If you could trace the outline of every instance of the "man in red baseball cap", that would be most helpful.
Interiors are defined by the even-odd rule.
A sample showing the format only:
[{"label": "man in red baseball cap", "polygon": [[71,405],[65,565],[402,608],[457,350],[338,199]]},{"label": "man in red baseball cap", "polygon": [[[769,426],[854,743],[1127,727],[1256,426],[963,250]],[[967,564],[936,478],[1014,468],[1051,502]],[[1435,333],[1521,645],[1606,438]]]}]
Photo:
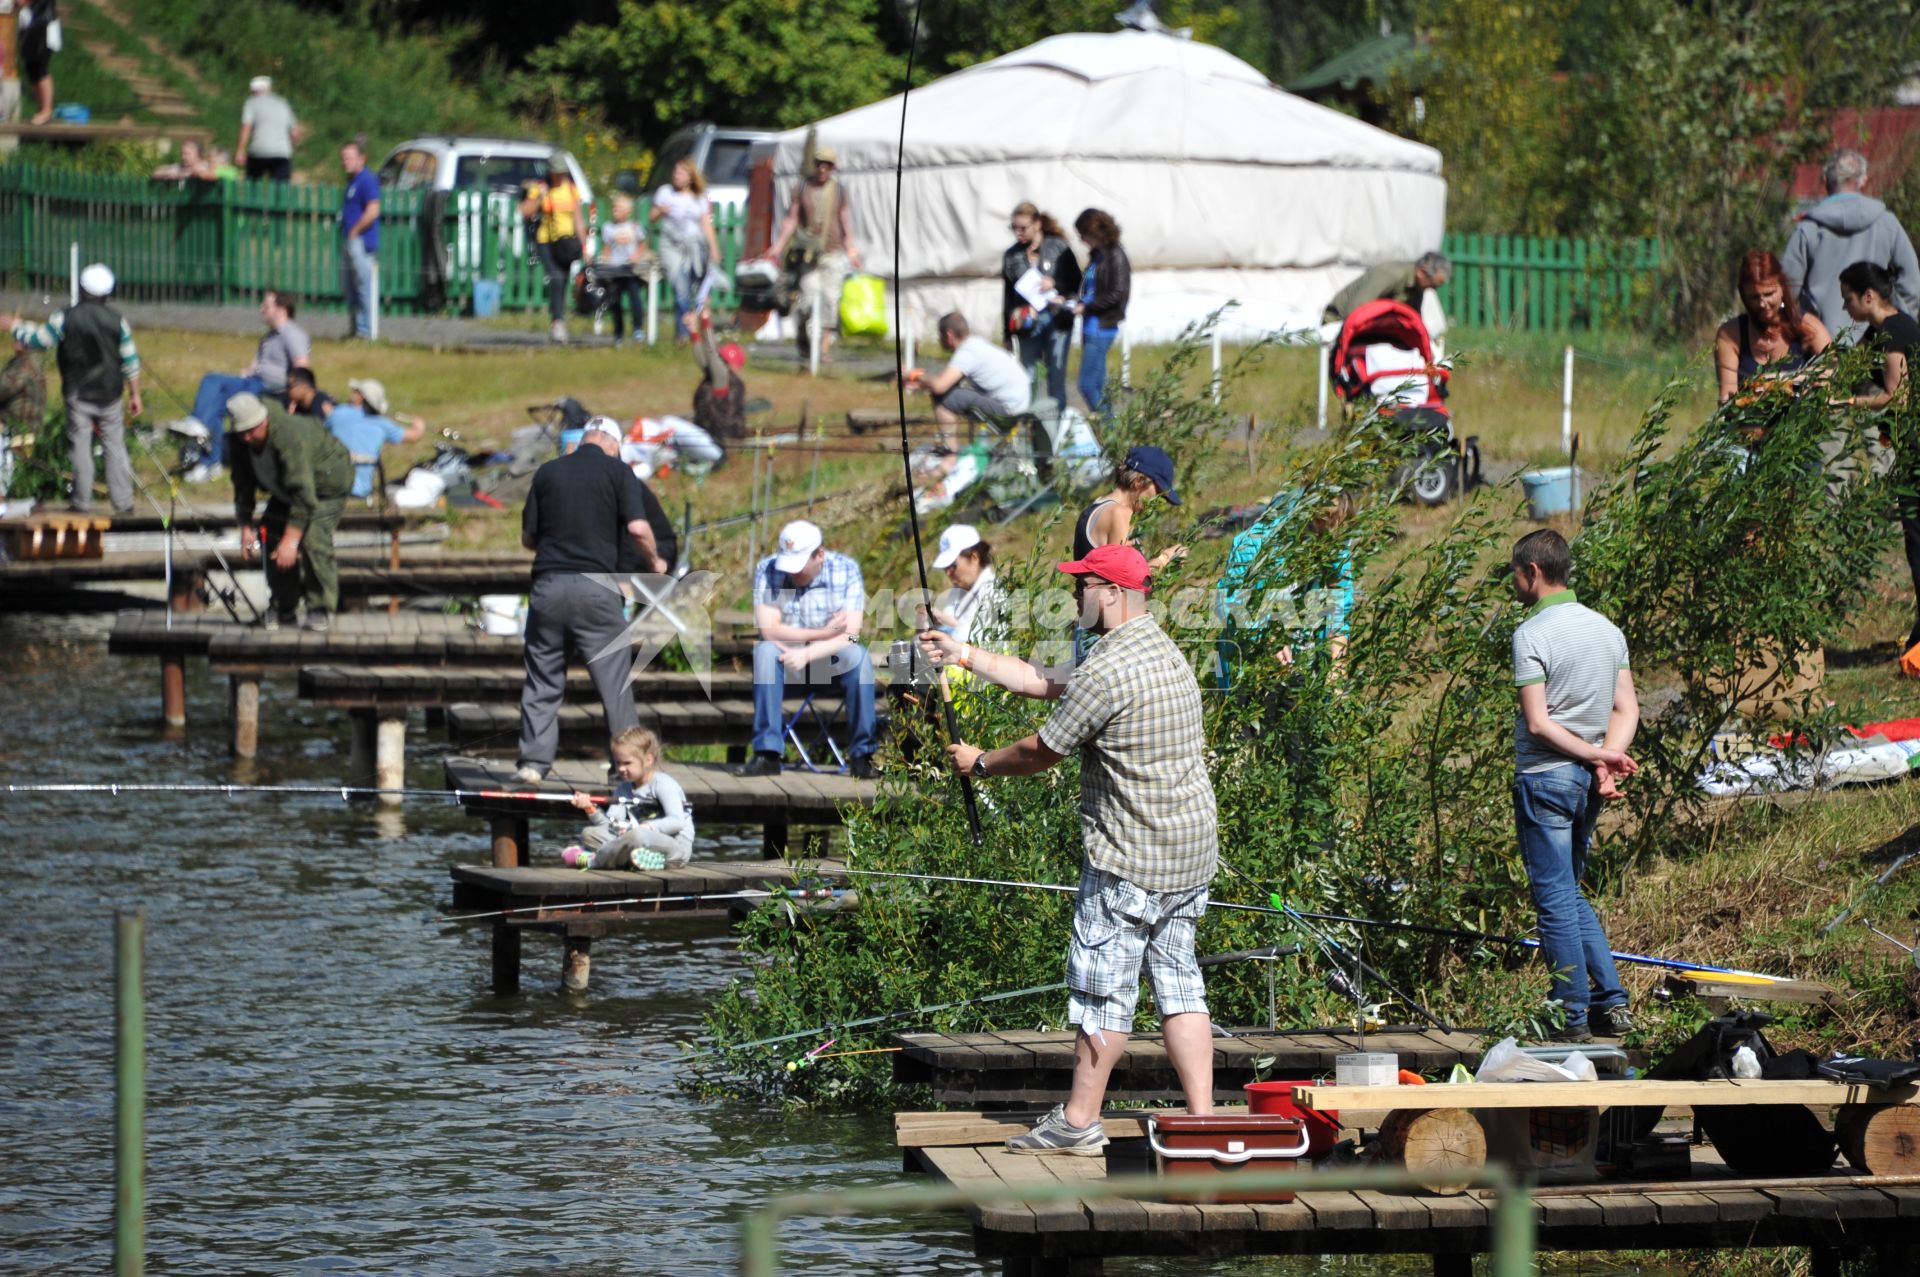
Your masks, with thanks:
[{"label": "man in red baseball cap", "polygon": [[1217,859],[1217,809],[1206,766],[1200,690],[1188,662],[1146,608],[1151,573],[1145,557],[1130,545],[1104,545],[1057,568],[1073,576],[1083,627],[1103,637],[1062,685],[1015,656],[984,651],[933,630],[919,636],[934,663],[953,663],[1023,695],[1060,702],[1039,732],[992,751],[957,741],[948,750],[956,770],[979,779],[1037,774],[1077,751],[1080,757],[1084,861],[1068,954],[1069,1014],[1078,1029],[1070,1098],[1007,1146],[1018,1153],[1097,1156],[1108,1141],[1099,1117],[1108,1080],[1132,1030],[1143,964],[1162,1018],[1166,1048],[1193,1114],[1212,1112],[1212,1030],[1194,947],[1194,924],[1204,911]]}]

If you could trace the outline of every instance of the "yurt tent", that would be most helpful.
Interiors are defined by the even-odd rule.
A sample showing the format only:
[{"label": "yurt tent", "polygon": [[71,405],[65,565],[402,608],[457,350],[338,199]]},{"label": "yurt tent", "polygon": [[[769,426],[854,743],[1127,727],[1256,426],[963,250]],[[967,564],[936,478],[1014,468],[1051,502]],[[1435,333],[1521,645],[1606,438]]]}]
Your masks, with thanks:
[{"label": "yurt tent", "polygon": [[[1067,225],[1086,206],[1103,207],[1117,220],[1134,269],[1129,324],[1135,341],[1166,340],[1219,305],[1239,302],[1228,336],[1314,326],[1331,295],[1369,264],[1411,258],[1440,247],[1446,196],[1439,152],[1278,90],[1251,66],[1218,48],[1164,34],[1132,31],[1059,35],[915,89],[907,96],[904,153],[899,149],[902,97],[894,97],[818,122],[817,141],[835,146],[857,243],[871,272],[892,276],[896,157],[902,161],[900,274],[914,327],[925,334],[939,315],[958,308],[978,332],[997,335],[1001,320],[1001,267],[1012,207],[1029,199]],[[784,210],[801,175],[807,129],[781,134],[775,152],[776,205]]]}]

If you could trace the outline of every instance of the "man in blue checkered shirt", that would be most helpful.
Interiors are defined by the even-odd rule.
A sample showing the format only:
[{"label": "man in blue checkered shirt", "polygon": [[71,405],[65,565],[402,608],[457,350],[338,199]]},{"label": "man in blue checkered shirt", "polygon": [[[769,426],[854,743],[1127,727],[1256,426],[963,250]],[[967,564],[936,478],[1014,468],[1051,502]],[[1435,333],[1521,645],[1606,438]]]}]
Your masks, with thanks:
[{"label": "man in blue checkered shirt", "polygon": [[850,731],[849,774],[861,779],[875,776],[875,675],[870,655],[859,639],[867,598],[860,566],[851,557],[824,548],[821,528],[806,520],[796,520],[783,527],[776,552],[757,563],[753,580],[754,615],[761,637],[754,650],[754,757],[740,770],[743,776],[771,776],[781,772],[785,730],[784,699],[789,676],[811,684],[835,683],[841,690]]}]

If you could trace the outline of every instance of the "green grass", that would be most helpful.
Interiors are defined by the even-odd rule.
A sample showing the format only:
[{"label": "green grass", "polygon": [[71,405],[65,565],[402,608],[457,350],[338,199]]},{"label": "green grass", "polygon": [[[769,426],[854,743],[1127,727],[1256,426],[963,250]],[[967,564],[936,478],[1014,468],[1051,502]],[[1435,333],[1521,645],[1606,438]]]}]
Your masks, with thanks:
[{"label": "green grass", "polygon": [[222,96],[212,103],[192,94],[221,145],[232,145],[250,77],[269,73],[310,133],[296,151],[296,167],[320,181],[340,181],[336,151],[341,142],[363,132],[376,165],[393,144],[424,133],[528,133],[527,124],[499,102],[498,97],[455,69],[455,37],[426,29],[409,30],[401,39],[352,18],[328,15],[285,0],[258,0],[239,6],[218,0],[121,0],[136,22],[194,65]]}]

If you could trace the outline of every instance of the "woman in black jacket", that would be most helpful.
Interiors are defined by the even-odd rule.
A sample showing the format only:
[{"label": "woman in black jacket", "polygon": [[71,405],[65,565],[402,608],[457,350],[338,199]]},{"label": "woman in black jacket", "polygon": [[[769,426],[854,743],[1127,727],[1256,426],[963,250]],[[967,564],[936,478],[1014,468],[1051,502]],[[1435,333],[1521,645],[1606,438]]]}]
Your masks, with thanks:
[{"label": "woman in black jacket", "polygon": [[1130,296],[1131,264],[1120,242],[1120,229],[1107,212],[1091,207],[1077,217],[1074,229],[1091,248],[1075,311],[1082,316],[1082,356],[1078,386],[1091,411],[1099,413],[1106,409],[1107,356],[1125,316]]},{"label": "woman in black jacket", "polygon": [[[1008,343],[1030,375],[1035,364],[1045,364],[1048,395],[1062,408],[1066,403],[1066,369],[1074,318],[1070,299],[1077,295],[1082,279],[1080,266],[1057,221],[1030,202],[1022,202],[1013,211],[1009,227],[1016,237],[1003,258],[1003,317]],[[1063,297],[1059,303],[1036,308],[1017,292],[1014,285],[1031,270],[1039,271],[1039,292],[1057,291]]]}]

